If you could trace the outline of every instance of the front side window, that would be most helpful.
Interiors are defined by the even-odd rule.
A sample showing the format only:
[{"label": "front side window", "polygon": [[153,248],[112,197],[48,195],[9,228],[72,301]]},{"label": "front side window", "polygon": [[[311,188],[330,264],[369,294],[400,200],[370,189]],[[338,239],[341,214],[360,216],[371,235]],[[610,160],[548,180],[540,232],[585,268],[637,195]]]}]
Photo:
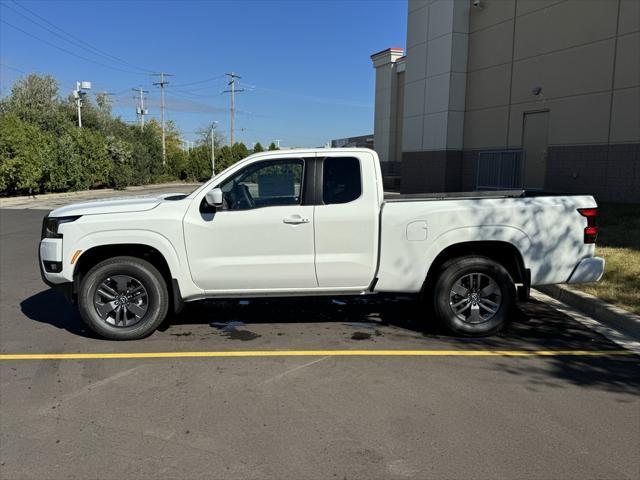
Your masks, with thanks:
[{"label": "front side window", "polygon": [[337,157],[324,159],[323,170],[323,202],[325,205],[332,204],[341,204],[350,202],[360,197],[362,191],[360,165],[358,158],[342,158]]},{"label": "front side window", "polygon": [[248,166],[220,185],[223,193],[224,208],[228,210],[243,210],[273,206],[299,205],[301,202],[304,161],[300,159],[289,159],[285,160],[269,160],[255,163]]}]

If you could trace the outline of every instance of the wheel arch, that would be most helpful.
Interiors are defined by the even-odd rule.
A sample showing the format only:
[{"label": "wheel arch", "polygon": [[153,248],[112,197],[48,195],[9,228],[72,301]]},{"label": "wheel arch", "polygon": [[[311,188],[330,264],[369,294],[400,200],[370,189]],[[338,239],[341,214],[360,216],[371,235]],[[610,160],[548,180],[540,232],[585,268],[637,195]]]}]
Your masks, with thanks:
[{"label": "wheel arch", "polygon": [[74,294],[76,294],[84,276],[88,273],[91,268],[104,260],[119,256],[128,256],[145,260],[158,269],[166,283],[172,304],[171,306],[174,312],[179,312],[183,306],[183,302],[178,281],[173,273],[165,256],[162,252],[153,246],[142,243],[117,243],[113,244],[105,244],[93,246],[82,253],[78,258],[74,267],[73,278]]},{"label": "wheel arch", "polygon": [[424,283],[423,291],[427,290],[433,286],[439,273],[447,262],[456,258],[475,255],[488,258],[503,266],[511,276],[515,283],[528,284],[528,275],[522,254],[514,244],[504,241],[486,241],[471,241],[461,242],[450,245],[444,249],[435,257],[428,270]]}]

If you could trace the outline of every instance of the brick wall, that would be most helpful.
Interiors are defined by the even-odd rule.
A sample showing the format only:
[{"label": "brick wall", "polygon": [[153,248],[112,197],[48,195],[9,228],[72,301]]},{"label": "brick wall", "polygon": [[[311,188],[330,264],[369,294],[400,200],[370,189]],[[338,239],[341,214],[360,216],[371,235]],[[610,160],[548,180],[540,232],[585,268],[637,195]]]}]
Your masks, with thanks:
[{"label": "brick wall", "polygon": [[620,144],[612,145],[554,146],[548,148],[547,167],[545,183],[547,191],[562,192],[577,194],[592,194],[599,200],[606,201],[636,203],[640,203],[640,144]]},{"label": "brick wall", "polygon": [[[545,190],[553,193],[584,194],[594,195],[600,201],[632,203],[640,203],[640,144],[618,144],[614,145],[590,145],[550,146],[548,150]],[[422,193],[442,191],[472,191],[476,190],[478,154],[483,150],[465,150],[465,151],[413,152],[403,152],[401,189],[403,193]]]},{"label": "brick wall", "polygon": [[412,152],[403,152],[400,185],[402,193],[421,193],[444,192],[460,191],[461,183],[462,151],[454,150],[440,150],[438,151]]}]

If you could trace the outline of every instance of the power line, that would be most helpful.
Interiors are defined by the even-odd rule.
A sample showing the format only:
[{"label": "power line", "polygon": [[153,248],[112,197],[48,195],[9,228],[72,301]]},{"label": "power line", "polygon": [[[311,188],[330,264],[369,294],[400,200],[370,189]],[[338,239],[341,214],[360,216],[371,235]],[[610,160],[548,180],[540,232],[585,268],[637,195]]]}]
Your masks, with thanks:
[{"label": "power line", "polygon": [[0,63],[0,66],[13,70],[20,73],[27,74],[28,74],[27,72],[16,67],[14,67],[4,63]]},{"label": "power line", "polygon": [[211,98],[211,95],[195,94],[181,89],[177,89],[172,86],[172,92],[176,93],[176,92],[187,96],[201,98]]},{"label": "power line", "polygon": [[172,112],[179,110],[184,112],[205,113],[217,113],[226,111],[225,108],[194,100],[190,98],[181,96],[177,94],[172,90],[168,88],[167,93],[167,106],[171,108]]},{"label": "power line", "polygon": [[[212,91],[210,90],[215,87],[215,84],[213,84],[213,87],[211,84],[209,85],[203,86],[195,88],[188,88],[185,90],[183,91],[188,91],[189,93],[205,91]],[[181,87],[179,88],[183,88],[184,89],[185,88]]]},{"label": "power line", "polygon": [[220,75],[202,80],[187,83],[179,84],[174,85],[174,86],[181,87],[190,86],[205,83],[223,78],[224,76],[225,78],[225,74],[221,74],[223,75]]},{"label": "power line", "polygon": [[119,96],[131,90],[129,88],[125,88],[125,89],[120,90],[112,94],[115,96]]},{"label": "power line", "polygon": [[26,35],[46,44],[52,47],[64,52],[74,57],[108,68],[126,73],[138,75],[145,75],[145,74],[128,70],[123,69],[109,65],[103,63],[83,56],[77,54],[65,48],[59,46],[41,38],[18,27],[10,23],[5,20],[0,18],[0,22],[9,26],[21,32]]},{"label": "power line", "polygon": [[257,90],[265,93],[290,97],[323,104],[331,104],[340,106],[366,108],[373,108],[372,104],[336,98],[324,97],[309,95],[283,90],[274,89],[241,83],[241,85],[250,91],[254,91]]},{"label": "power line", "polygon": [[70,40],[62,35],[16,10],[7,3],[4,4],[4,6],[36,25],[44,29],[65,41],[81,48],[84,50],[93,50],[94,54],[102,57],[109,61],[114,62],[140,70],[147,73],[152,73],[152,71],[133,64],[91,45],[84,40],[70,33],[54,24],[30,9],[14,1],[14,5],[19,7],[33,16],[57,30],[61,32],[66,36],[73,40]]}]

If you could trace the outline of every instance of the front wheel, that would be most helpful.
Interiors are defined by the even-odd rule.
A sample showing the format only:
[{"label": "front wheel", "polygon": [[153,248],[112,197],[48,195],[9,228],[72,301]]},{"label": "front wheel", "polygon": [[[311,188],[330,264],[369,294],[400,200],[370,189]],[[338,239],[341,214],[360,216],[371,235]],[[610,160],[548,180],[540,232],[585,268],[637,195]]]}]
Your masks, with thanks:
[{"label": "front wheel", "polygon": [[78,301],[81,317],[90,329],[102,337],[115,340],[130,340],[142,338],[152,333],[162,322],[167,315],[169,304],[169,297],[166,283],[160,272],[150,263],[139,258],[122,256],[106,260],[93,267],[83,279],[79,289]]},{"label": "front wheel", "polygon": [[515,302],[515,289],[513,279],[503,266],[486,257],[469,256],[456,259],[446,264],[437,279],[433,293],[433,304],[436,315],[443,325],[455,334],[471,336],[486,336],[497,332],[506,324]]}]

